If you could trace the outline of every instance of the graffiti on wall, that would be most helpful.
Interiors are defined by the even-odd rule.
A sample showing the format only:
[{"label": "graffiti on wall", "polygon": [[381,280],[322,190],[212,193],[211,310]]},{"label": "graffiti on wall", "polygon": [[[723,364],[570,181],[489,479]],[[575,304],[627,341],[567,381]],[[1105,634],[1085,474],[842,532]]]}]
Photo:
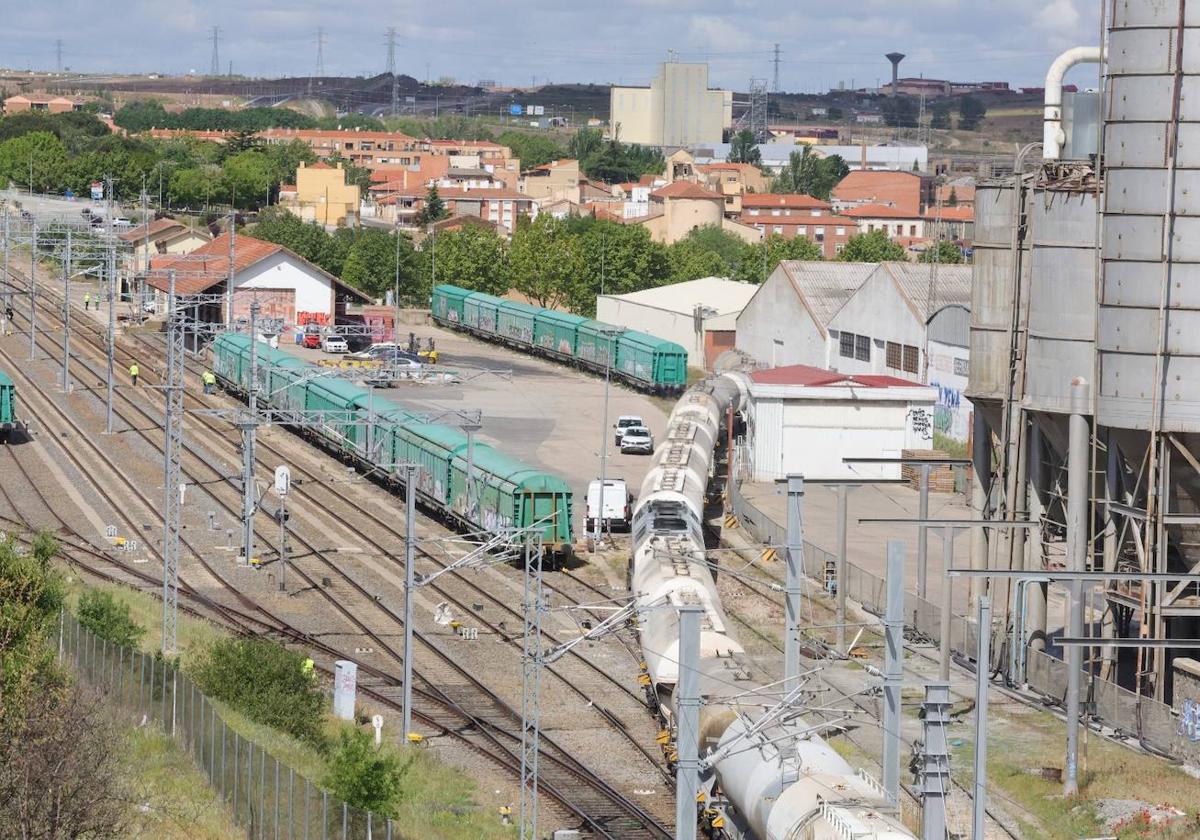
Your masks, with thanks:
[{"label": "graffiti on wall", "polygon": [[923,408],[912,408],[909,414],[909,420],[914,436],[919,440],[924,441],[928,441],[932,440],[933,432],[933,424],[930,412]]},{"label": "graffiti on wall", "polygon": [[1183,704],[1178,727],[1177,734],[1191,742],[1200,742],[1200,703],[1191,699],[1186,699]]}]

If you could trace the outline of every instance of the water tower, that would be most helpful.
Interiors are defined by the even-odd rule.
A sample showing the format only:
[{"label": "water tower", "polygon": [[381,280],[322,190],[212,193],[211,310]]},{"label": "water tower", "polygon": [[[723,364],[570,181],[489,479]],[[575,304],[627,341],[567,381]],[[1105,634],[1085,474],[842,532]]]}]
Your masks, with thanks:
[{"label": "water tower", "polygon": [[898,87],[898,69],[900,62],[906,57],[903,53],[893,52],[885,55],[892,65],[892,79],[890,95],[895,97]]}]

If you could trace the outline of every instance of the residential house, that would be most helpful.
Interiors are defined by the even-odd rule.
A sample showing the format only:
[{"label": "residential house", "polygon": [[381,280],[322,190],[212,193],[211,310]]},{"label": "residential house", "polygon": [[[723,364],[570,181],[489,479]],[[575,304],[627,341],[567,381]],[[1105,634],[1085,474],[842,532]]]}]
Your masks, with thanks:
[{"label": "residential house", "polygon": [[678,180],[650,193],[650,215],[642,219],[631,219],[630,222],[645,225],[655,240],[669,245],[687,236],[691,231],[704,227],[717,227],[732,233],[748,242],[760,241],[762,235],[757,229],[727,218],[724,213],[725,197],[721,194],[708,189],[688,180]]},{"label": "residential house", "polygon": [[[515,230],[517,220],[522,214],[535,219],[539,212],[538,202],[523,194],[504,188],[472,189],[451,188],[439,188],[438,193],[451,217],[462,215],[478,217],[501,228],[509,235]],[[372,186],[370,191],[373,196],[374,216],[380,221],[405,227],[415,226],[417,216],[424,208],[428,190],[424,187],[400,187],[391,183]]]},{"label": "residential house", "polygon": [[297,140],[306,143],[319,158],[339,156],[358,166],[369,168],[383,164],[410,165],[417,162],[418,140],[400,132],[382,132],[374,131],[270,128],[258,134],[268,144],[284,144]]},{"label": "residential house", "polygon": [[355,223],[360,211],[360,191],[357,185],[346,183],[346,171],[339,165],[335,167],[319,161],[310,165],[302,163],[296,171],[295,198],[281,190],[280,205],[307,222],[314,222],[329,228]]},{"label": "residential house", "polygon": [[27,111],[41,111],[51,113],[62,113],[81,110],[84,104],[82,100],[58,95],[43,93],[24,93],[7,97],[4,101],[4,113],[9,114]]},{"label": "residential house", "polygon": [[863,205],[882,205],[917,214],[925,207],[933,203],[933,180],[908,171],[873,171],[859,170],[848,173],[832,190],[831,197],[834,210],[840,212]]},{"label": "residential house", "polygon": [[579,187],[582,176],[579,161],[574,159],[559,159],[530,169],[521,175],[520,186],[521,192],[539,201],[556,201],[565,199],[576,204],[580,203]]},{"label": "residential house", "polygon": [[892,239],[905,245],[917,243],[925,238],[926,215],[919,211],[909,211],[887,205],[877,204],[869,204],[860,206],[848,207],[840,212],[841,216],[852,218],[857,222],[860,233],[871,233],[881,229]]},{"label": "residential house", "polygon": [[835,259],[845,246],[848,239],[859,232],[857,221],[853,218],[831,214],[820,210],[804,211],[785,210],[770,216],[748,216],[744,210],[739,219],[742,223],[756,228],[761,231],[764,237],[779,236],[789,240],[798,237],[806,238],[820,246],[824,259]]},{"label": "residential house", "polygon": [[765,193],[769,186],[767,178],[757,166],[744,163],[714,163],[695,165],[697,180],[711,189],[724,195],[726,200],[725,211],[728,215],[737,216],[743,207],[743,195]]},{"label": "residential house", "polygon": [[159,218],[121,233],[118,238],[130,246],[130,250],[126,252],[126,268],[130,271],[140,271],[148,267],[150,258],[165,255],[189,254],[213,239],[204,227],[193,228],[172,218]]}]

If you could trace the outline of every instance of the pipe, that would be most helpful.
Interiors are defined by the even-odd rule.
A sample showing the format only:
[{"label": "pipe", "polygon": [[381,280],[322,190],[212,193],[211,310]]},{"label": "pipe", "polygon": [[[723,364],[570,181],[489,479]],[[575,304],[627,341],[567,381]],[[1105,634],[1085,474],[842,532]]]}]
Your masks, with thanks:
[{"label": "pipe", "polygon": [[1062,95],[1063,79],[1070,68],[1082,63],[1100,63],[1102,59],[1102,51],[1099,46],[1093,47],[1074,47],[1059,55],[1051,65],[1047,73],[1045,83],[1043,149],[1043,159],[1048,160],[1058,160],[1061,155],[1062,147],[1066,140],[1066,136],[1062,126]]},{"label": "pipe", "polygon": [[[1089,552],[1087,516],[1088,512],[1090,431],[1087,420],[1090,407],[1090,386],[1084,378],[1077,377],[1071,381],[1071,412],[1069,424],[1067,517],[1067,567],[1069,571],[1081,572],[1086,570]],[[1071,797],[1078,794],[1077,764],[1082,648],[1073,644],[1064,652],[1068,673],[1066,701],[1067,750],[1064,774],[1064,796]],[[1083,634],[1083,626],[1080,584],[1077,580],[1070,583],[1068,627],[1071,635],[1077,638]]]}]

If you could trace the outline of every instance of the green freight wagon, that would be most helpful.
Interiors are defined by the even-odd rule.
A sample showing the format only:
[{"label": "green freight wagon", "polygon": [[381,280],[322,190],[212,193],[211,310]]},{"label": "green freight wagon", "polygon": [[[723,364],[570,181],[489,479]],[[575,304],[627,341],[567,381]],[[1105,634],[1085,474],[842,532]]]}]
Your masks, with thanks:
[{"label": "green freight wagon", "polygon": [[467,297],[473,293],[469,290],[451,285],[440,285],[434,288],[431,298],[431,312],[434,319],[439,323],[451,325],[463,324],[464,316],[464,303]]},{"label": "green freight wagon", "polygon": [[556,356],[573,360],[577,358],[578,333],[580,325],[587,323],[588,319],[574,314],[545,309],[540,309],[534,319],[534,344],[540,351]]},{"label": "green freight wagon", "polygon": [[463,310],[463,322],[469,329],[488,336],[495,336],[499,306],[503,301],[499,298],[474,291],[464,299]]},{"label": "green freight wagon", "polygon": [[611,365],[615,364],[616,356],[616,341],[620,329],[596,320],[587,320],[579,325],[577,332],[577,357],[599,372],[603,372]]},{"label": "green freight wagon", "polygon": [[418,492],[436,502],[441,509],[448,510],[451,460],[459,450],[466,451],[467,440],[464,434],[453,428],[424,422],[410,421],[400,425],[394,425],[391,431],[392,441],[391,457],[393,464],[411,463],[418,465],[417,482]]},{"label": "green freight wagon", "polygon": [[9,376],[0,370],[0,439],[6,439],[10,432],[17,427],[18,421],[16,407],[15,385]]},{"label": "green freight wagon", "polygon": [[498,305],[497,312],[497,336],[509,342],[524,347],[531,347],[534,342],[534,325],[537,314],[542,310],[538,307],[514,301],[501,300]]},{"label": "green freight wagon", "polygon": [[[571,543],[571,489],[562,479],[535,469],[484,444],[476,443],[473,454],[473,471],[475,486],[475,519],[491,532],[511,527],[526,528],[533,526],[543,534],[543,547],[554,553],[560,553]],[[453,510],[464,517],[468,511],[467,477],[467,453],[465,448],[458,452],[451,463],[450,484],[450,503]]]},{"label": "green freight wagon", "polygon": [[680,345],[648,334],[630,330],[622,333],[617,342],[615,367],[621,377],[657,390],[670,391],[682,390],[687,384],[687,351]]}]

